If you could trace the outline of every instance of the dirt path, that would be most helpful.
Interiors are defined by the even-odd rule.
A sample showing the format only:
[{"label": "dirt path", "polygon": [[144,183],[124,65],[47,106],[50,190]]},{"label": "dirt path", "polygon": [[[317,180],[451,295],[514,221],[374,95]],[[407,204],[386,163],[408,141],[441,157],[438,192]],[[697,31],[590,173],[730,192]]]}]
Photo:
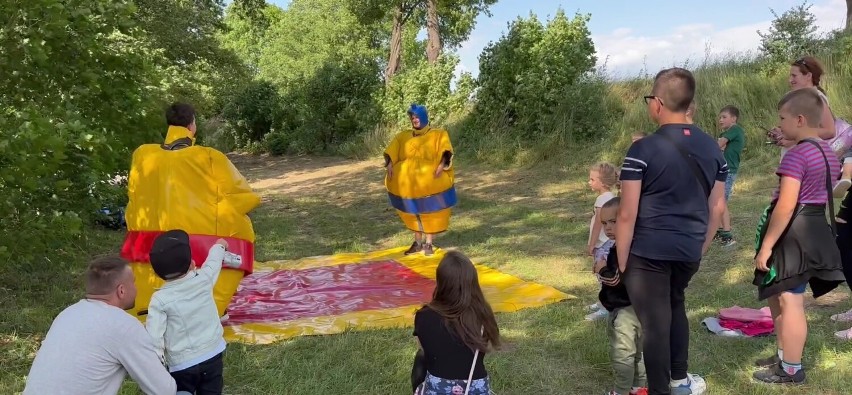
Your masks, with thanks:
[{"label": "dirt path", "polygon": [[[265,196],[283,194],[293,197],[334,197],[345,202],[366,194],[384,194],[383,178],[385,173],[379,159],[362,161],[331,157],[306,156],[302,157],[285,157],[257,156],[237,154],[230,156],[232,161],[248,179],[253,188]],[[475,165],[461,165],[456,171],[457,188],[464,191],[465,195],[498,203],[508,203],[527,202],[545,210],[557,208],[562,200],[571,197],[579,197],[585,194],[587,189],[583,181],[571,180],[568,170],[551,167],[530,169],[496,169]]]}]

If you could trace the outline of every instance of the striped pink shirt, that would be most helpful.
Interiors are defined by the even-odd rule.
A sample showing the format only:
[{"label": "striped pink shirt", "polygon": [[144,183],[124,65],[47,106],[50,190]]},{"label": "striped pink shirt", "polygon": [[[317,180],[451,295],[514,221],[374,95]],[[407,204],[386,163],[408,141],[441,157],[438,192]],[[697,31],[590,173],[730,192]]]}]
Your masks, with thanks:
[{"label": "striped pink shirt", "polygon": [[[801,184],[798,201],[801,204],[825,204],[828,200],[828,194],[826,187],[825,160],[822,153],[812,144],[806,141],[802,141],[790,149],[784,156],[776,172],[779,177],[786,176],[799,180]],[[832,187],[840,177],[841,164],[829,145],[823,139],[818,141],[826,155],[831,172]],[[779,191],[777,187],[772,196],[773,201],[778,200]]]}]

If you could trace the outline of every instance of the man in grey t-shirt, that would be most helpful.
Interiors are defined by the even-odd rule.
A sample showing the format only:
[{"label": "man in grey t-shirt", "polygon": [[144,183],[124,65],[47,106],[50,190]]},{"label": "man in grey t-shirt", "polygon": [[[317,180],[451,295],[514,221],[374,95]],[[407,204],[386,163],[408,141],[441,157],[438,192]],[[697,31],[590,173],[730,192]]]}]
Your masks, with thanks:
[{"label": "man in grey t-shirt", "polygon": [[62,311],[54,320],[34,360],[27,379],[24,395],[48,394],[55,395],[88,395],[117,394],[125,377],[128,373],[145,394],[176,394],[176,384],[157,356],[150,337],[141,322],[123,310],[133,308],[136,295],[133,273],[126,261],[118,257],[103,257],[91,262],[86,273],[86,297]]}]

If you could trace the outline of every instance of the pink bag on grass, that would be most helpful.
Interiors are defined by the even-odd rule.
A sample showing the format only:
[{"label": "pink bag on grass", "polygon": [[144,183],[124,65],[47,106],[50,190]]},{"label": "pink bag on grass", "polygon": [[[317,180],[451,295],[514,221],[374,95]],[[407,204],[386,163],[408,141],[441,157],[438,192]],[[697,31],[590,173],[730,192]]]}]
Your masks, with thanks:
[{"label": "pink bag on grass", "polygon": [[769,307],[765,307],[760,309],[746,308],[736,306],[728,308],[724,308],[720,310],[719,315],[720,320],[733,320],[747,323],[751,322],[766,321],[772,324],[772,319]]}]

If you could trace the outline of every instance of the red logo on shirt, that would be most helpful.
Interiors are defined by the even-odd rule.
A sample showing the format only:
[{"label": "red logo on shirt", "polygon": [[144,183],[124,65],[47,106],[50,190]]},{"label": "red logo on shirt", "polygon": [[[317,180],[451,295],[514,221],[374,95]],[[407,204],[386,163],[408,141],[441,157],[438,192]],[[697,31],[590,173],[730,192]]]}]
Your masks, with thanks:
[{"label": "red logo on shirt", "polygon": [[683,134],[686,136],[690,136],[691,134],[691,133],[690,129],[686,128],[683,129]]}]

